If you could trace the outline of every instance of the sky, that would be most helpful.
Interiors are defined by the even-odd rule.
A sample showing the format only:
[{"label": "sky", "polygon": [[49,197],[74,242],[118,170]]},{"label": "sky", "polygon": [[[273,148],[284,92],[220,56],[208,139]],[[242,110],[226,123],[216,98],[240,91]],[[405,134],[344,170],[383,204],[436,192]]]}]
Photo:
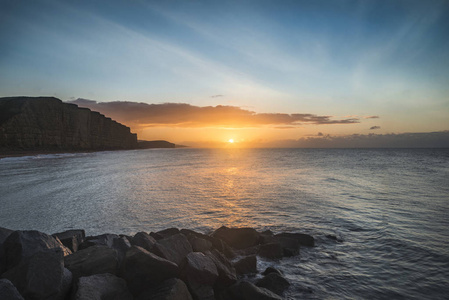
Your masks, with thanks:
[{"label": "sky", "polygon": [[407,1],[345,1],[341,0],[287,1],[143,1],[52,1],[0,0],[0,96],[54,96],[98,111],[128,126],[143,140],[162,139],[194,145],[226,145],[232,139],[235,145],[251,145],[267,143],[282,145],[306,139],[340,140],[349,137],[403,137],[409,134],[443,132],[449,130],[449,0]]}]

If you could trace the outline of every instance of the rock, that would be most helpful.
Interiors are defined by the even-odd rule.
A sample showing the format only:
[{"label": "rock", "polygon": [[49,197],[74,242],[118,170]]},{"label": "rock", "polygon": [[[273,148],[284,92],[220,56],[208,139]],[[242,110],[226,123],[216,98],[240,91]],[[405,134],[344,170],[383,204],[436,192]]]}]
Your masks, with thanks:
[{"label": "rock", "polygon": [[37,231],[15,231],[9,235],[3,244],[6,262],[6,270],[7,270],[19,264],[22,260],[30,257],[40,251],[55,248],[60,248],[64,256],[71,254],[71,251],[61,243],[58,239],[44,233]]},{"label": "rock", "polygon": [[79,230],[70,230],[58,233],[53,234],[52,236],[58,238],[61,242],[62,244],[68,248],[73,252],[75,252],[78,250],[78,246],[82,243],[85,237],[85,231],[81,229]]},{"label": "rock", "polygon": [[65,267],[71,271],[75,280],[81,277],[105,273],[118,274],[118,256],[117,251],[106,246],[93,246],[88,248],[80,250],[71,255],[65,257],[64,261],[65,263]]},{"label": "rock", "polygon": [[247,281],[240,281],[229,288],[229,293],[232,298],[228,298],[226,299],[243,300],[281,300],[282,298],[267,289],[258,287],[251,283]]},{"label": "rock", "polygon": [[282,276],[282,272],[279,270],[273,267],[267,267],[265,271],[261,274],[263,275],[267,275],[271,273],[275,273],[278,274]]},{"label": "rock", "polygon": [[237,281],[237,277],[235,268],[233,267],[231,263],[222,253],[215,249],[212,250],[205,253],[208,257],[212,259],[217,269],[218,273],[218,277],[215,284],[215,288],[220,290],[233,284]]},{"label": "rock", "polygon": [[0,227],[0,274],[2,274],[6,269],[6,261],[3,244],[4,242],[10,234],[14,232],[13,230],[8,229]]},{"label": "rock", "polygon": [[145,232],[139,232],[135,234],[131,241],[131,244],[135,246],[139,246],[145,249],[146,250],[151,252],[151,250],[156,242],[156,240],[148,234]]},{"label": "rock", "polygon": [[213,232],[212,237],[218,238],[222,240],[232,247],[236,249],[242,249],[254,246],[258,244],[260,238],[259,234],[255,229],[251,228],[230,228],[223,226]]},{"label": "rock", "polygon": [[275,272],[271,272],[264,277],[256,281],[256,286],[265,288],[279,295],[282,295],[285,290],[290,286],[290,284],[284,277],[279,274]]},{"label": "rock", "polygon": [[251,255],[243,258],[234,263],[234,266],[236,270],[237,274],[242,275],[244,274],[257,273],[257,258],[255,255]]},{"label": "rock", "polygon": [[185,258],[180,267],[182,276],[188,287],[194,299],[215,299],[213,287],[218,276],[218,271],[216,266],[212,259],[200,252],[190,252]]},{"label": "rock", "polygon": [[301,246],[304,246],[313,247],[315,243],[314,240],[314,239],[311,235],[299,233],[281,233],[274,236],[279,237],[285,237],[297,240]]},{"label": "rock", "polygon": [[280,236],[282,237],[277,237],[278,240],[282,248],[283,252],[283,256],[289,257],[297,255],[299,255],[300,249],[300,245],[298,240],[293,238],[285,237]]},{"label": "rock", "polygon": [[282,258],[283,254],[283,249],[280,243],[268,243],[270,244],[265,244],[260,246],[259,255],[266,258],[273,259],[277,259]]},{"label": "rock", "polygon": [[1,276],[8,279],[16,286],[18,290],[25,299],[47,299],[51,300],[64,299],[70,286],[71,280],[70,273],[65,273],[64,270],[62,249],[57,248],[52,249],[45,249],[36,253],[29,258],[21,261],[18,265],[10,269]]},{"label": "rock", "polygon": [[180,233],[179,229],[175,228],[170,228],[155,232],[157,233],[151,232],[150,235],[151,236],[157,240],[165,238],[173,235],[178,234]]},{"label": "rock", "polygon": [[222,253],[227,257],[231,259],[235,257],[235,253],[234,252],[223,240],[207,235],[200,233],[198,233],[192,230],[187,229],[183,229],[182,228],[181,233],[187,236],[189,240],[192,236],[203,239],[212,243],[212,247],[216,249]]},{"label": "rock", "polygon": [[133,297],[127,288],[126,281],[114,275],[106,273],[107,274],[98,274],[85,277],[80,277],[77,284],[78,288],[76,292],[72,298],[72,300],[133,300]]},{"label": "rock", "polygon": [[147,288],[156,285],[169,278],[178,277],[179,270],[177,264],[157,256],[138,246],[132,246],[127,252],[124,260],[121,273],[123,278],[127,281],[128,286],[132,294],[136,296],[143,292]]},{"label": "rock", "polygon": [[198,236],[190,236],[188,239],[190,243],[192,246],[192,250],[195,252],[205,252],[211,250],[212,246],[212,243],[209,241],[205,239],[197,237]]},{"label": "rock", "polygon": [[93,236],[88,236],[83,243],[79,245],[79,250],[81,250],[94,246],[106,246],[110,248],[113,248],[114,240],[120,238],[120,236],[115,234],[101,234],[103,235]]},{"label": "rock", "polygon": [[128,249],[131,248],[131,244],[130,243],[126,237],[120,237],[113,240],[112,250],[113,249],[117,251],[119,264],[121,266],[123,260]]},{"label": "rock", "polygon": [[14,285],[7,279],[0,279],[0,299],[9,300],[24,300],[24,299],[20,294]]},{"label": "rock", "polygon": [[6,228],[0,227],[0,245],[3,244],[6,239],[10,234],[14,232],[15,231]]},{"label": "rock", "polygon": [[235,253],[240,256],[258,255],[257,254],[259,253],[261,245],[256,245],[251,247],[239,250],[236,250]]},{"label": "rock", "polygon": [[155,300],[193,300],[186,285],[182,280],[176,278],[172,278],[162,282],[154,287],[150,289],[146,290],[137,297],[136,300],[150,300],[148,299]]},{"label": "rock", "polygon": [[[165,248],[164,251],[160,251],[162,257],[171,261],[178,265],[182,262],[186,255],[192,252],[192,248],[187,238],[182,234],[178,233],[164,238],[157,241],[157,244],[161,245]],[[153,246],[156,247],[158,246]]]}]

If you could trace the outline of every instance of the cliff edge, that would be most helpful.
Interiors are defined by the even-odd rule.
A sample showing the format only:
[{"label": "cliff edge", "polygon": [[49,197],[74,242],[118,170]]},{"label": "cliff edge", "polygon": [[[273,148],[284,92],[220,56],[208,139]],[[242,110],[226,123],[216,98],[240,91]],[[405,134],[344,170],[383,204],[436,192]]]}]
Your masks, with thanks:
[{"label": "cliff edge", "polygon": [[74,104],[65,103],[55,97],[8,97],[0,99],[0,150],[101,150],[124,149],[137,149],[137,135],[130,132],[130,128],[123,125],[99,113],[86,108],[81,108]]}]

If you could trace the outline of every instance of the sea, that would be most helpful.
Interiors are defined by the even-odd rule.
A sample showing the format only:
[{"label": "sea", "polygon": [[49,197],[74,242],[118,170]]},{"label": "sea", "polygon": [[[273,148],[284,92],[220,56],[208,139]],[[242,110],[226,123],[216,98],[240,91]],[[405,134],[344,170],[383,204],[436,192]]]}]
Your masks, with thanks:
[{"label": "sea", "polygon": [[170,227],[187,228],[206,233],[225,225],[231,227],[250,227],[276,232],[301,232],[313,235],[317,241],[314,248],[303,247],[299,256],[274,261],[258,259],[259,272],[268,266],[277,266],[292,284],[285,294],[285,299],[449,299],[449,149],[199,149],[181,148],[42,155],[0,158],[0,226],[16,230],[35,229],[49,234],[70,229],[84,228],[88,235],[111,233],[131,235],[140,231],[156,231]]}]

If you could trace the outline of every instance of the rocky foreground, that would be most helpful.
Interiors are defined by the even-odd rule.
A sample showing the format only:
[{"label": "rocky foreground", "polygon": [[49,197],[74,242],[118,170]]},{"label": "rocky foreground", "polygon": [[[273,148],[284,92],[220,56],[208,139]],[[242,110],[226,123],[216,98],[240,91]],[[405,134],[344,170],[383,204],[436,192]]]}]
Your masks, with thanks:
[{"label": "rocky foreground", "polygon": [[271,267],[264,270],[262,279],[252,280],[246,275],[257,273],[257,257],[275,260],[288,256],[299,255],[300,246],[314,247],[314,237],[299,233],[288,233],[274,234],[269,231],[260,233],[251,228],[232,228],[222,227],[208,235],[185,229],[180,230],[173,228],[151,233],[140,232],[132,236],[109,234],[86,237],[84,230],[71,230],[51,235],[36,231],[16,231],[0,228],[0,300],[30,299],[34,300],[47,299],[105,300],[158,299],[172,300],[191,299],[235,299],[239,300],[256,299],[281,299],[285,291],[290,285],[279,270]]}]

